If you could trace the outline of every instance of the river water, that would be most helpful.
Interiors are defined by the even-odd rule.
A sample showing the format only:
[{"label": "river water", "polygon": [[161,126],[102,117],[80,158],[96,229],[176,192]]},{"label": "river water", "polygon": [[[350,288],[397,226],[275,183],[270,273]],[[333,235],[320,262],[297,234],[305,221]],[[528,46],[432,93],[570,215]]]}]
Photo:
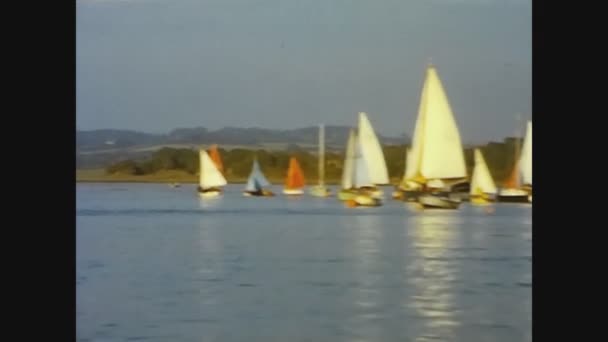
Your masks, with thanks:
[{"label": "river water", "polygon": [[229,185],[223,198],[200,201],[193,185],[171,188],[164,184],[78,184],[77,188],[77,336],[79,341],[503,341],[531,341],[531,275],[532,211],[530,205],[498,204],[492,214],[466,203],[457,211],[418,211],[402,203],[388,199],[381,208],[347,208],[335,198],[300,197],[246,198],[240,195],[243,185]]}]

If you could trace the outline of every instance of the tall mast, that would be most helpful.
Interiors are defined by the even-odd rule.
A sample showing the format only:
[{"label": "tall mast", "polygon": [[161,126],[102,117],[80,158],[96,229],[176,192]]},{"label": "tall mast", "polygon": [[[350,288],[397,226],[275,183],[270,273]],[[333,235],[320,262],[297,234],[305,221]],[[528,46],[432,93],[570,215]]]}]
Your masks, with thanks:
[{"label": "tall mast", "polygon": [[[519,161],[520,155],[520,136],[521,126],[520,122],[522,121],[522,117],[521,113],[516,113],[517,121],[515,136],[516,137],[515,144],[515,161],[514,168],[518,168]],[[517,185],[519,186],[520,181],[519,176],[519,172],[517,172]]]},{"label": "tall mast", "polygon": [[324,170],[325,158],[324,153],[325,155],[324,132],[324,125],[322,124],[320,125],[319,136],[319,163],[318,167],[319,177],[319,185],[322,186],[324,185]]}]

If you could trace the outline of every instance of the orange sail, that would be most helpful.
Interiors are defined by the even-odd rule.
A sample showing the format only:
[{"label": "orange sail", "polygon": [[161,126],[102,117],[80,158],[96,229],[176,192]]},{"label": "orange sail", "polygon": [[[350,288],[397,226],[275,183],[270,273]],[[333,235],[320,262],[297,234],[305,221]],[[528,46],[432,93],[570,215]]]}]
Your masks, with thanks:
[{"label": "orange sail", "polygon": [[217,169],[222,173],[223,173],[223,165],[219,152],[217,148],[217,145],[213,145],[210,149],[209,154]]},{"label": "orange sail", "polygon": [[288,171],[287,176],[285,183],[285,189],[299,189],[304,187],[305,182],[302,169],[300,167],[295,157],[291,157]]},{"label": "orange sail", "polygon": [[520,184],[519,179],[519,163],[517,160],[516,162],[513,169],[509,177],[504,184],[504,187],[508,189],[514,189],[519,188]]}]

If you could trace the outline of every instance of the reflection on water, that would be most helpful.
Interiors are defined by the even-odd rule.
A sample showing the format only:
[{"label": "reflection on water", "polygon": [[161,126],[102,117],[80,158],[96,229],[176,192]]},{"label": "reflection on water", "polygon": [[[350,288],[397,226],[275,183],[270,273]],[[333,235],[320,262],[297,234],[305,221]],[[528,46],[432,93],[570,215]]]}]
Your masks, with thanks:
[{"label": "reflection on water", "polygon": [[412,294],[409,298],[404,298],[404,306],[413,308],[423,323],[424,327],[414,341],[423,341],[434,340],[454,336],[454,328],[460,324],[453,298],[454,289],[452,287],[454,282],[458,280],[458,270],[455,264],[451,263],[448,253],[450,247],[458,244],[460,230],[458,226],[460,220],[455,211],[428,211],[408,218],[407,223],[410,227],[405,249],[411,250],[406,282],[411,286]]},{"label": "reflection on water", "polygon": [[357,285],[354,289],[353,293],[354,301],[354,317],[353,326],[355,331],[361,328],[365,328],[365,337],[375,339],[381,332],[377,321],[383,318],[382,301],[382,273],[378,272],[381,268],[381,249],[382,230],[377,228],[380,222],[380,217],[376,215],[358,215],[353,217],[355,225],[352,227],[354,236],[353,249],[354,262],[353,267],[354,272],[353,277]]},{"label": "reflection on water", "polygon": [[217,209],[222,207],[223,200],[224,194],[216,197],[204,198],[197,194],[195,194],[198,198],[199,207],[204,210],[207,209]]},{"label": "reflection on water", "polygon": [[[216,219],[202,219],[199,221],[198,240],[197,240],[200,251],[197,258],[193,262],[197,265],[192,278],[198,283],[197,287],[199,292],[195,300],[200,303],[199,309],[200,315],[194,319],[200,320],[206,326],[207,335],[212,334],[208,325],[218,321],[219,317],[215,308],[221,307],[223,299],[221,288],[227,279],[224,260],[224,247],[220,239],[220,227]],[[204,333],[201,330],[199,334]]]}]

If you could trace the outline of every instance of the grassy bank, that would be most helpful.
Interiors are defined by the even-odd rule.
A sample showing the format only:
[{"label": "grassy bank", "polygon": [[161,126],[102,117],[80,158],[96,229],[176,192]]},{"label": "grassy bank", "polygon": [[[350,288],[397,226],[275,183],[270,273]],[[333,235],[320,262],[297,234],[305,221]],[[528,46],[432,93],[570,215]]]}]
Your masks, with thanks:
[{"label": "grassy bank", "polygon": [[[198,176],[179,170],[164,170],[152,174],[142,175],[135,175],[115,173],[116,174],[108,174],[102,169],[89,169],[87,170],[76,170],[76,182],[98,182],[119,183],[124,182],[151,183],[170,183],[174,182],[181,183],[191,183],[196,184],[198,181]],[[232,184],[241,184],[246,182],[246,178],[227,177],[227,181]],[[282,183],[286,180],[282,177],[267,177],[270,182],[277,185]],[[339,184],[340,179],[326,179],[326,184],[331,185]],[[313,185],[317,183],[317,178],[306,179],[308,185]],[[395,184],[398,180],[394,179],[391,183]]]}]

